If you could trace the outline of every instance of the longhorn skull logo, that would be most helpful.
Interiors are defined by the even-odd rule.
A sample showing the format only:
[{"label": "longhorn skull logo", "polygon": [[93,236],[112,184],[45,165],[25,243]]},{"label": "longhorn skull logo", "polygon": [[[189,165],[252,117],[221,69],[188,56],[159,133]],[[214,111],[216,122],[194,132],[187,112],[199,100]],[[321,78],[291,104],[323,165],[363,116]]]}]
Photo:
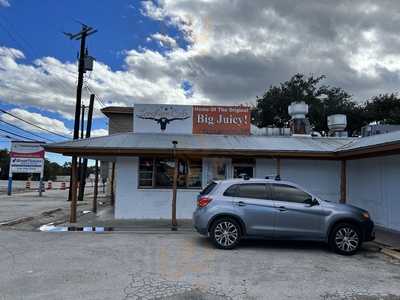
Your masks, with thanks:
[{"label": "longhorn skull logo", "polygon": [[185,112],[180,112],[174,111],[172,107],[166,107],[158,111],[152,112],[145,112],[141,114],[137,114],[137,117],[141,119],[148,120],[152,120],[159,124],[160,124],[160,128],[163,133],[166,129],[167,125],[174,121],[179,120],[185,120],[191,117]]}]

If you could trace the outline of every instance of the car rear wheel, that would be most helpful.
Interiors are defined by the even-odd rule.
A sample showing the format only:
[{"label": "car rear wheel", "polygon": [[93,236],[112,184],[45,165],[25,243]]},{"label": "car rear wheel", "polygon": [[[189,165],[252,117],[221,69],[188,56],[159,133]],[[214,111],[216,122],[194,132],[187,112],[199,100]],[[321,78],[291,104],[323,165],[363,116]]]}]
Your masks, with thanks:
[{"label": "car rear wheel", "polygon": [[351,224],[345,223],[341,223],[343,224],[339,224],[332,230],[329,243],[332,249],[337,253],[344,255],[352,255],[356,253],[360,248],[362,243],[362,239],[360,231],[358,227]]},{"label": "car rear wheel", "polygon": [[217,248],[224,249],[232,249],[236,247],[240,240],[241,234],[241,230],[239,224],[234,220],[230,218],[222,218],[215,221],[212,226],[210,231],[210,235],[211,239]]}]

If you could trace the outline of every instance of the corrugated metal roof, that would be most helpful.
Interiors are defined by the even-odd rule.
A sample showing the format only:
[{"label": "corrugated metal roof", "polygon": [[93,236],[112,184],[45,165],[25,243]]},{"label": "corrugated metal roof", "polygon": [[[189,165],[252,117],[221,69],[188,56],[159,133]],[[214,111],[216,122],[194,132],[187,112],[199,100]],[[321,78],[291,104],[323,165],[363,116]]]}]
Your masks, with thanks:
[{"label": "corrugated metal roof", "polygon": [[45,148],[50,151],[55,148],[104,149],[135,149],[170,150],[172,147],[172,141],[178,141],[177,150],[231,150],[254,151],[272,151],[305,152],[333,152],[337,149],[346,145],[354,141],[354,138],[338,138],[316,137],[294,136],[250,136],[228,135],[194,135],[172,134],[142,134],[130,132],[81,140],[49,144]]},{"label": "corrugated metal roof", "polygon": [[397,143],[400,143],[400,131],[396,131],[388,133],[375,135],[361,138],[354,139],[353,141],[337,149],[338,151],[342,151],[353,150],[371,147],[382,145]]}]

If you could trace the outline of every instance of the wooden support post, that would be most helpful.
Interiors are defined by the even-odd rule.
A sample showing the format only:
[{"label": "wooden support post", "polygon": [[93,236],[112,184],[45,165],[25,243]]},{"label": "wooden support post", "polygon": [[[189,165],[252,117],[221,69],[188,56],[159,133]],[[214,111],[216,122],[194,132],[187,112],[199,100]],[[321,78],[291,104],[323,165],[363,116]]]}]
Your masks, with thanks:
[{"label": "wooden support post", "polygon": [[77,219],[77,175],[77,157],[73,155],[72,159],[71,170],[71,184],[70,189],[71,193],[70,214],[70,223],[76,223]]},{"label": "wooden support post", "polygon": [[112,165],[111,184],[110,182],[111,186],[111,205],[114,206],[115,204],[115,194],[114,190],[115,174],[115,162],[113,162]]},{"label": "wooden support post", "polygon": [[98,187],[98,180],[99,176],[98,165],[98,160],[96,160],[95,163],[95,176],[94,189],[93,202],[92,209],[93,213],[97,213],[97,205]]},{"label": "wooden support post", "polygon": [[173,231],[177,231],[177,227],[176,210],[177,190],[178,169],[178,163],[179,163],[178,159],[176,155],[176,146],[178,142],[177,141],[173,141],[173,145],[174,165],[173,184],[172,203],[172,211],[171,230]]},{"label": "wooden support post", "polygon": [[346,160],[342,160],[341,163],[341,169],[340,188],[340,203],[346,203],[347,199],[347,177],[346,164]]}]

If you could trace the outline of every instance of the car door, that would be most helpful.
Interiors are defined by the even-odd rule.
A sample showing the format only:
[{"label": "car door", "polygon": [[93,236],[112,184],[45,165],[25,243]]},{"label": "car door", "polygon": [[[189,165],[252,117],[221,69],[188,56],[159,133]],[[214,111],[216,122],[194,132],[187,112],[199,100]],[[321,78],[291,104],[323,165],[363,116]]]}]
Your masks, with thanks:
[{"label": "car door", "polygon": [[269,237],[273,237],[276,210],[272,201],[267,196],[267,187],[265,183],[245,183],[241,184],[237,184],[228,188],[224,195],[233,195],[233,204],[245,223],[246,229],[248,235],[256,235]]},{"label": "car door", "polygon": [[312,205],[306,202],[313,198],[311,195],[295,186],[282,183],[271,183],[271,197],[274,201],[274,204],[277,212],[275,226],[275,237],[280,238],[307,239],[321,239],[325,236],[324,229],[324,220],[328,213],[322,206],[316,203]]}]

